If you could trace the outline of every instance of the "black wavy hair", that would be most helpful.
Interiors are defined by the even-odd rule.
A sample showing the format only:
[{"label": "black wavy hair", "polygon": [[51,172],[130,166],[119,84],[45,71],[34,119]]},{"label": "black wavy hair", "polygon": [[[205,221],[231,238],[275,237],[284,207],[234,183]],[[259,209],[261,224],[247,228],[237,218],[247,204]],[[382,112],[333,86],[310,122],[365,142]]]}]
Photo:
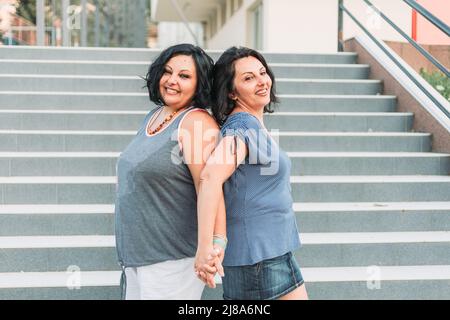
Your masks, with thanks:
[{"label": "black wavy hair", "polygon": [[144,79],[147,85],[143,86],[148,88],[149,96],[150,100],[159,106],[163,106],[165,104],[159,90],[159,84],[165,68],[166,63],[172,58],[179,55],[184,55],[191,56],[195,62],[197,77],[197,84],[195,93],[193,98],[192,105],[196,107],[205,109],[211,106],[212,102],[212,74],[214,62],[212,58],[202,49],[200,47],[189,44],[179,44],[170,47],[162,51],[149,67],[148,73]]},{"label": "black wavy hair", "polygon": [[235,107],[235,101],[230,98],[228,95],[234,91],[235,63],[239,59],[252,56],[260,61],[263,65],[272,81],[272,85],[270,93],[270,103],[264,107],[264,113],[273,113],[274,111],[272,103],[278,103],[278,98],[276,97],[275,82],[275,77],[272,71],[268,65],[264,57],[257,51],[246,47],[231,47],[224,52],[219,58],[214,66],[213,77],[213,99],[212,112],[214,117],[219,124],[223,125],[229,115]]}]

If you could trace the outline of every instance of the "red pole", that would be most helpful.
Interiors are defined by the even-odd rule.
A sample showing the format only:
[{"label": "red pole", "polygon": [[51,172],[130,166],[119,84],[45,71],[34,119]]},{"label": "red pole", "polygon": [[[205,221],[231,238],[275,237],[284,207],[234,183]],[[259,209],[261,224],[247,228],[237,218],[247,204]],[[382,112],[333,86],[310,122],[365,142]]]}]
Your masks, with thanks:
[{"label": "red pole", "polygon": [[417,13],[414,9],[412,12],[412,39],[415,41],[417,41]]}]

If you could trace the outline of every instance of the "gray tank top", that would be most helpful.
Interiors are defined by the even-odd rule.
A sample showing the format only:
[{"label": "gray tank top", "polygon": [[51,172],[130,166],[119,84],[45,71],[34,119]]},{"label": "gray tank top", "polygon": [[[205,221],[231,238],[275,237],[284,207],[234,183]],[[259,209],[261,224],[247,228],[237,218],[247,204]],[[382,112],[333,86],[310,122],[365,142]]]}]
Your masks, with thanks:
[{"label": "gray tank top", "polygon": [[146,131],[147,124],[158,108],[151,110],[145,118],[137,134],[121,154],[117,162],[117,172],[118,182],[116,188],[115,219],[116,246],[119,262],[122,267],[136,267],[153,264],[169,260],[174,260],[195,256],[197,245],[197,198],[194,183],[188,167],[183,161],[177,137],[180,122],[192,108],[183,111],[169,124],[156,134],[149,136]]}]

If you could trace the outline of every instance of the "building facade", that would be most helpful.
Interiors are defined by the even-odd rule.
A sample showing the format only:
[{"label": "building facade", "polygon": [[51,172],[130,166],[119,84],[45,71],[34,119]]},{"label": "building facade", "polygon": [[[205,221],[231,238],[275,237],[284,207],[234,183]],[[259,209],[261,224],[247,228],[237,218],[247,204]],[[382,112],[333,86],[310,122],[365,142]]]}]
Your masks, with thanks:
[{"label": "building facade", "polygon": [[[203,23],[205,44],[208,49],[223,49],[233,45],[241,45],[251,47],[268,52],[333,52],[337,51],[338,15],[338,0],[175,0],[152,0],[153,19],[157,21],[198,22]],[[372,0],[372,3],[391,19],[404,31],[410,36],[415,32],[419,43],[428,44],[450,44],[448,37],[443,34],[422,17],[414,18],[413,10],[404,1],[380,0]],[[343,3],[370,31],[383,40],[392,41],[406,41],[362,0],[348,0]],[[445,0],[421,0],[417,1],[444,22],[450,25],[450,2]],[[350,38],[361,32],[359,28],[349,17],[344,15],[344,39]]]}]

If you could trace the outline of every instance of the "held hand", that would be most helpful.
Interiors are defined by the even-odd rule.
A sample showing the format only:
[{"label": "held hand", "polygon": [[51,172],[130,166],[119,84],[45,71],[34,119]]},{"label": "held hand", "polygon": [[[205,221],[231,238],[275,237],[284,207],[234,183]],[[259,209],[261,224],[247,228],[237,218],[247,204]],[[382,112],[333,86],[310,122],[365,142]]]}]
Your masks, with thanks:
[{"label": "held hand", "polygon": [[223,260],[224,255],[223,250],[219,247],[213,246],[215,247],[209,251],[211,252],[202,254],[201,252],[197,251],[195,266],[195,271],[198,277],[206,284],[211,288],[215,288],[216,286],[214,278],[215,274],[219,271],[219,275],[223,277],[224,273],[223,268],[221,263]]},{"label": "held hand", "polygon": [[194,269],[197,276],[202,281],[211,288],[215,288],[214,275],[217,271],[215,267],[208,265],[208,256],[211,255],[207,252],[213,249],[203,249],[198,248],[195,259]]},{"label": "held hand", "polygon": [[218,245],[214,245],[213,247],[214,249],[214,253],[218,255],[212,259],[214,263],[214,265],[217,269],[217,271],[221,277],[224,277],[224,270],[222,264],[222,263],[224,259],[224,251],[222,247]]}]

